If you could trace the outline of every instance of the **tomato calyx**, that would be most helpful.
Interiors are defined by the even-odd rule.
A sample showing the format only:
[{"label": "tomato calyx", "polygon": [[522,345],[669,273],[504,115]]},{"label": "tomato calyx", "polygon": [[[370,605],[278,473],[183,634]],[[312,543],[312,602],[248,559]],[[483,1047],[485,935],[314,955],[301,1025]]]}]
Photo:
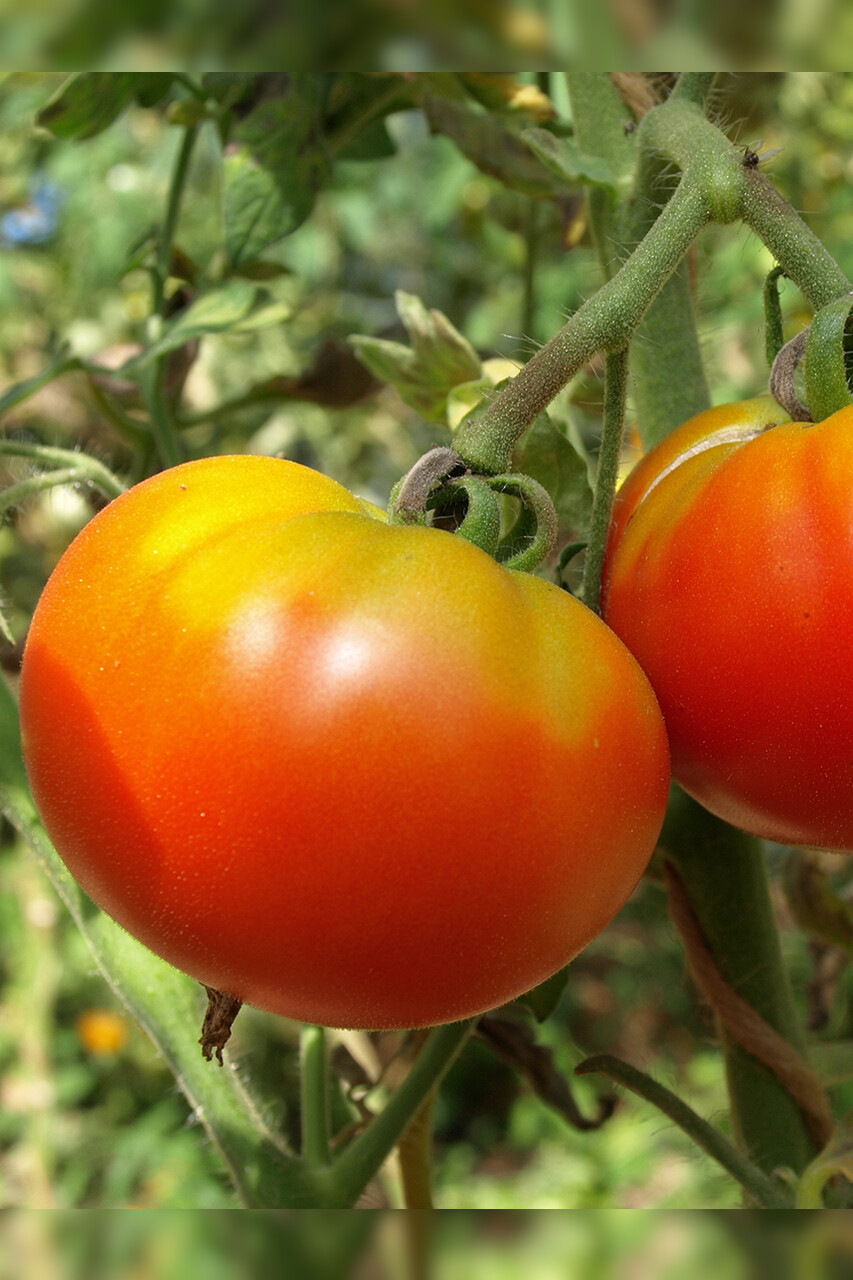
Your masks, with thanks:
[{"label": "tomato calyx", "polygon": [[218,1065],[223,1066],[223,1049],[230,1038],[233,1023],[242,1006],[243,1002],[216,989],[205,985],[208,1001],[199,1042],[202,1048],[202,1054],[206,1061],[211,1061],[215,1055]]},{"label": "tomato calyx", "polygon": [[[544,487],[530,477],[522,474],[508,474],[483,476],[472,474],[461,457],[452,448],[436,447],[423,456],[394,489],[389,509],[391,523],[429,525],[445,528],[478,546],[507,568],[529,571],[536,569],[552,551],[556,541],[558,522],[553,502]],[[509,528],[504,529],[499,494],[518,500],[518,513]]]}]

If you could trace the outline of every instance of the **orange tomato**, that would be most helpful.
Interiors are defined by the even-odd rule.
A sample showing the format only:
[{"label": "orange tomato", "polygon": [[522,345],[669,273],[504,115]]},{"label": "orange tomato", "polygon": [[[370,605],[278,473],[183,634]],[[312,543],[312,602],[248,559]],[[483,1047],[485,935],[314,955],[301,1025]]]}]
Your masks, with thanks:
[{"label": "orange tomato", "polygon": [[388,525],[338,483],[288,461],[239,455],[192,462],[155,476],[115,500],[84,529],[59,562],[36,609],[22,665],[21,708],[25,758],[36,802],[58,851],[92,898],[151,949],[205,983],[262,1008],[313,1022],[354,1027],[415,1027],[463,1018],[505,1002],[559,969],[601,930],[631,893],[655,845],[668,795],[668,753],[662,721],[649,685],[633,658],[601,621],[564,592],[534,576],[505,570],[473,545],[443,530]]}]

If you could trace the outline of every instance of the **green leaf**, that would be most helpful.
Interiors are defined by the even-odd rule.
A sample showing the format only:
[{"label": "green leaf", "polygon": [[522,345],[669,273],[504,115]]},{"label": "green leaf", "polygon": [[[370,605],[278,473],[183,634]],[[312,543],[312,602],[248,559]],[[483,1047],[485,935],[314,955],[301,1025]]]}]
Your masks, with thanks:
[{"label": "green leaf", "polygon": [[395,386],[403,400],[429,421],[448,424],[448,397],[455,387],[481,379],[482,364],[474,348],[440,311],[427,309],[419,298],[398,290],[395,299],[398,312],[411,340],[411,348],[394,341],[353,334],[348,340],[364,365],[378,378]]},{"label": "green leaf", "polygon": [[[553,164],[546,164],[525,141],[528,130],[522,130],[485,111],[476,110],[461,101],[426,93],[423,105],[431,130],[449,136],[468,159],[484,172],[496,178],[512,189],[537,198],[560,199],[566,195],[565,178],[555,173]],[[531,130],[536,133],[547,131]]]},{"label": "green leaf", "polygon": [[339,159],[351,161],[363,161],[388,158],[397,152],[384,120],[376,120],[359,133],[338,152]]},{"label": "green leaf", "polygon": [[395,148],[383,119],[388,113],[417,106],[417,94],[411,81],[396,73],[380,75],[353,72],[337,74],[331,82],[326,127],[329,146],[341,159],[354,160],[382,159],[394,154]]},{"label": "green leaf", "polygon": [[547,490],[553,501],[562,525],[566,526],[583,538],[588,534],[591,520],[593,493],[590,483],[586,460],[554,424],[547,414],[542,413],[522,439],[514,455],[513,468],[539,481]]},{"label": "green leaf", "polygon": [[122,366],[121,372],[131,373],[145,366],[152,360],[205,336],[223,332],[246,333],[273,326],[287,320],[293,312],[291,306],[273,300],[267,292],[253,281],[234,279],[209,291],[165,323],[160,337],[141,354]]},{"label": "green leaf", "polygon": [[568,968],[563,968],[535,987],[518,998],[518,1003],[525,1005],[532,1013],[538,1022],[544,1022],[555,1009],[561,998],[566,986],[568,972]]},{"label": "green leaf", "polygon": [[59,857],[40,822],[27,783],[21,748],[17,708],[6,683],[0,680],[0,808],[33,851],[76,922],[106,980],[160,1050],[226,1164],[243,1203],[248,1207],[275,1208],[311,1202],[311,1192],[306,1185],[308,1175],[285,1149],[281,1139],[264,1125],[254,1101],[234,1070],[221,1070],[203,1060],[198,1041],[204,1006],[200,985],[155,956],[102,912],[82,892]]},{"label": "green leaf", "polygon": [[58,137],[84,139],[92,137],[106,129],[135,99],[146,106],[153,106],[167,95],[172,85],[173,76],[168,73],[80,72],[72,75],[61,86],[37,116],[37,123]]},{"label": "green leaf", "polygon": [[232,266],[253,258],[298,228],[313,209],[317,193],[330,176],[331,166],[323,134],[324,78],[320,73],[282,73],[268,77],[270,96],[264,97],[235,128],[224,164],[225,186],[225,240],[229,260]]},{"label": "green leaf", "polygon": [[549,170],[561,179],[565,185],[575,185],[579,182],[610,187],[616,186],[616,177],[611,167],[605,159],[583,152],[574,139],[557,137],[550,130],[528,125],[520,131],[520,137]]},{"label": "green leaf", "polygon": [[494,384],[487,376],[467,382],[458,384],[448,394],[446,400],[446,418],[451,431],[455,431],[461,421],[473,411],[493,389]]}]

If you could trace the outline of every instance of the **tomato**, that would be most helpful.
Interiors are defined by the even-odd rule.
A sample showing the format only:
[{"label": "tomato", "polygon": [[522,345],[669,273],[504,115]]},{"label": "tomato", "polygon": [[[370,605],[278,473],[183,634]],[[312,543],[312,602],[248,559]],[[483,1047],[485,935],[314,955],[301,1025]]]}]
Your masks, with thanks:
[{"label": "tomato", "polygon": [[605,564],[603,616],[629,646],[648,675],[660,701],[669,733],[675,779],[709,810],[744,830],[785,844],[853,851],[853,409],[846,409],[817,424],[792,423],[772,399],[761,399],[715,409],[692,418],[643,459],[618,493]]},{"label": "tomato", "polygon": [[507,571],[474,546],[444,530],[389,525],[336,482],[288,461],[238,455],[190,462],[141,483],[101,511],[72,543],[49,580],[33,619],[22,666],[21,709],[25,758],[37,806],[57,849],[90,897],[151,949],[206,984],[259,1007],[302,1020],[349,1027],[407,1027],[456,1020],[512,999],[565,964],[606,924],[631,893],[656,842],[668,794],[668,747],[655,699],[635,660],[598,618],[559,589],[532,575]]}]

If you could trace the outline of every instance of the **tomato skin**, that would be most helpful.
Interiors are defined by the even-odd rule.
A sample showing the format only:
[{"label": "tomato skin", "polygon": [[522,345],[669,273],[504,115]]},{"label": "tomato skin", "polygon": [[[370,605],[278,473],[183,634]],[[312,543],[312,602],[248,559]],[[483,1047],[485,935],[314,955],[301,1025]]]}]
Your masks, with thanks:
[{"label": "tomato skin", "polygon": [[669,771],[664,726],[647,681],[628,651],[589,610],[538,577],[506,571],[477,548],[445,531],[385,525],[335,482],[285,460],[240,456],[191,462],[147,480],[103,509],[70,546],[44,590],[26,643],[21,682],[22,735],[30,783],[48,832],[71,871],[94,900],[151,949],[203,982],[267,1010],[326,1025],[375,1028],[431,1025],[472,1015],[513,998],[566,963],[609,921],[631,893],[654,847],[666,805]]},{"label": "tomato skin", "polygon": [[668,729],[675,779],[709,810],[742,829],[784,844],[853,851],[853,408],[815,424],[790,422],[774,402],[767,399],[726,406],[692,418],[643,459],[617,496],[604,571],[603,615],[640,661],[657,693]]}]

